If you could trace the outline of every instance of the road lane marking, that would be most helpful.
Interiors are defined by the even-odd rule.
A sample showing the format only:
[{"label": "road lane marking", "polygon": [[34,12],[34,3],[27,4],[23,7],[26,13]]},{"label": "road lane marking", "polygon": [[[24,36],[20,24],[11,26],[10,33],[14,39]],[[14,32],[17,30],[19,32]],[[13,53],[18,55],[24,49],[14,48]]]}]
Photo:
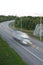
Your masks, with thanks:
[{"label": "road lane marking", "polygon": [[[0,24],[3,25],[4,30],[9,34],[10,33],[10,35],[12,35],[12,32],[10,31],[13,29],[10,30],[9,27],[6,29],[6,27],[3,24]],[[43,52],[43,48],[37,47],[36,45],[33,44],[31,45],[34,48],[39,51],[38,51]],[[7,30],[9,30],[7,31]],[[9,32],[8,31],[9,31]]]},{"label": "road lane marking", "polygon": [[[27,49],[23,46],[18,43],[19,45],[20,46],[25,50],[28,52],[36,58],[42,62],[43,62],[43,60],[39,57],[33,53],[29,50]],[[17,41],[16,40],[16,42],[17,42]]]},{"label": "road lane marking", "polygon": [[[23,46],[18,43],[18,45],[22,47],[22,48],[28,52],[36,58],[42,62],[43,62],[43,59],[42,59],[33,53],[28,49],[27,49]],[[17,42],[17,41],[16,40],[16,42]]]},{"label": "road lane marking", "polygon": [[43,48],[41,48],[38,46],[34,44],[30,45],[37,50],[41,52],[43,52]]}]

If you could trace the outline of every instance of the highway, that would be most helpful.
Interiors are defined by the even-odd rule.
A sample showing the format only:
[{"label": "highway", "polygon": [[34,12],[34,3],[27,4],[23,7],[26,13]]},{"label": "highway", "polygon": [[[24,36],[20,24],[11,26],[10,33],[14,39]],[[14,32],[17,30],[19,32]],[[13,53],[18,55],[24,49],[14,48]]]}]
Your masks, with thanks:
[{"label": "highway", "polygon": [[6,22],[0,23],[0,34],[4,40],[6,40],[11,48],[13,48],[22,58],[25,62],[27,62],[28,65],[43,65],[43,42],[41,42],[31,37],[30,38],[30,39],[32,43],[32,45],[28,46],[30,45],[26,46],[20,44],[22,43],[20,43],[16,40],[13,38],[13,32],[16,30],[12,30],[8,25],[10,22],[14,22],[12,21],[8,21]]}]

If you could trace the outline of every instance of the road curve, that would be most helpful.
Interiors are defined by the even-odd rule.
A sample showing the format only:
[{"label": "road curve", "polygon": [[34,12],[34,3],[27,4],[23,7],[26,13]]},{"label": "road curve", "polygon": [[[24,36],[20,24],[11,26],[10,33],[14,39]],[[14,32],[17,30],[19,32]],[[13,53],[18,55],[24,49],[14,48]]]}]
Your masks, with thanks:
[{"label": "road curve", "polygon": [[[14,49],[23,59],[26,63],[27,61],[27,64],[34,65],[43,65],[43,52],[42,53],[43,50],[43,42],[37,41],[39,40],[33,39],[31,36],[30,39],[32,41],[33,45],[31,46],[24,46],[22,45],[14,39],[13,38],[12,33],[13,35],[14,30],[13,30],[10,28],[9,28],[8,24],[13,21],[8,21],[6,22],[0,23],[0,35],[2,35],[3,39],[7,41],[10,47]],[[40,50],[41,48],[42,50],[42,51]],[[36,46],[36,47],[35,48],[35,46]],[[38,50],[38,48],[39,48],[39,49]]]}]

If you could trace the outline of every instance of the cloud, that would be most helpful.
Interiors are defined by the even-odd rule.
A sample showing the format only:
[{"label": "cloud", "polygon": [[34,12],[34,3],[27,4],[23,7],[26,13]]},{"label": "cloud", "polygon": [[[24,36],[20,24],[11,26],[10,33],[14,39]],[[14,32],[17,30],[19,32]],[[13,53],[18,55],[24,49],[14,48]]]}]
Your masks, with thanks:
[{"label": "cloud", "polygon": [[38,13],[37,16],[38,14],[41,15],[39,14],[43,15],[42,12],[43,14],[43,7],[42,9],[43,4],[43,0],[0,0],[0,16],[1,14],[4,15],[16,15],[20,16],[27,15],[33,15],[31,16],[37,15],[34,13]]}]

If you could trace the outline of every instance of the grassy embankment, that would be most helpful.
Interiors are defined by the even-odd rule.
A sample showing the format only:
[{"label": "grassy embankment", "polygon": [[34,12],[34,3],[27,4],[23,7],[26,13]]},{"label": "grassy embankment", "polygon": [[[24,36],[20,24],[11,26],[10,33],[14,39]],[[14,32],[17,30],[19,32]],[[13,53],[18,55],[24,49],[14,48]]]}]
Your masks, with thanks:
[{"label": "grassy embankment", "polygon": [[0,36],[0,65],[27,65],[16,52],[11,48],[9,46],[6,42],[7,41],[4,41]]},{"label": "grassy embankment", "polygon": [[[32,37],[38,39],[38,40],[43,41],[43,36],[41,40],[40,39],[40,37],[36,36],[33,35],[33,30],[27,30],[22,28],[22,31],[26,33]],[[12,29],[17,30],[21,30],[21,28],[18,28],[13,25],[15,23],[10,23],[9,25]]]}]

